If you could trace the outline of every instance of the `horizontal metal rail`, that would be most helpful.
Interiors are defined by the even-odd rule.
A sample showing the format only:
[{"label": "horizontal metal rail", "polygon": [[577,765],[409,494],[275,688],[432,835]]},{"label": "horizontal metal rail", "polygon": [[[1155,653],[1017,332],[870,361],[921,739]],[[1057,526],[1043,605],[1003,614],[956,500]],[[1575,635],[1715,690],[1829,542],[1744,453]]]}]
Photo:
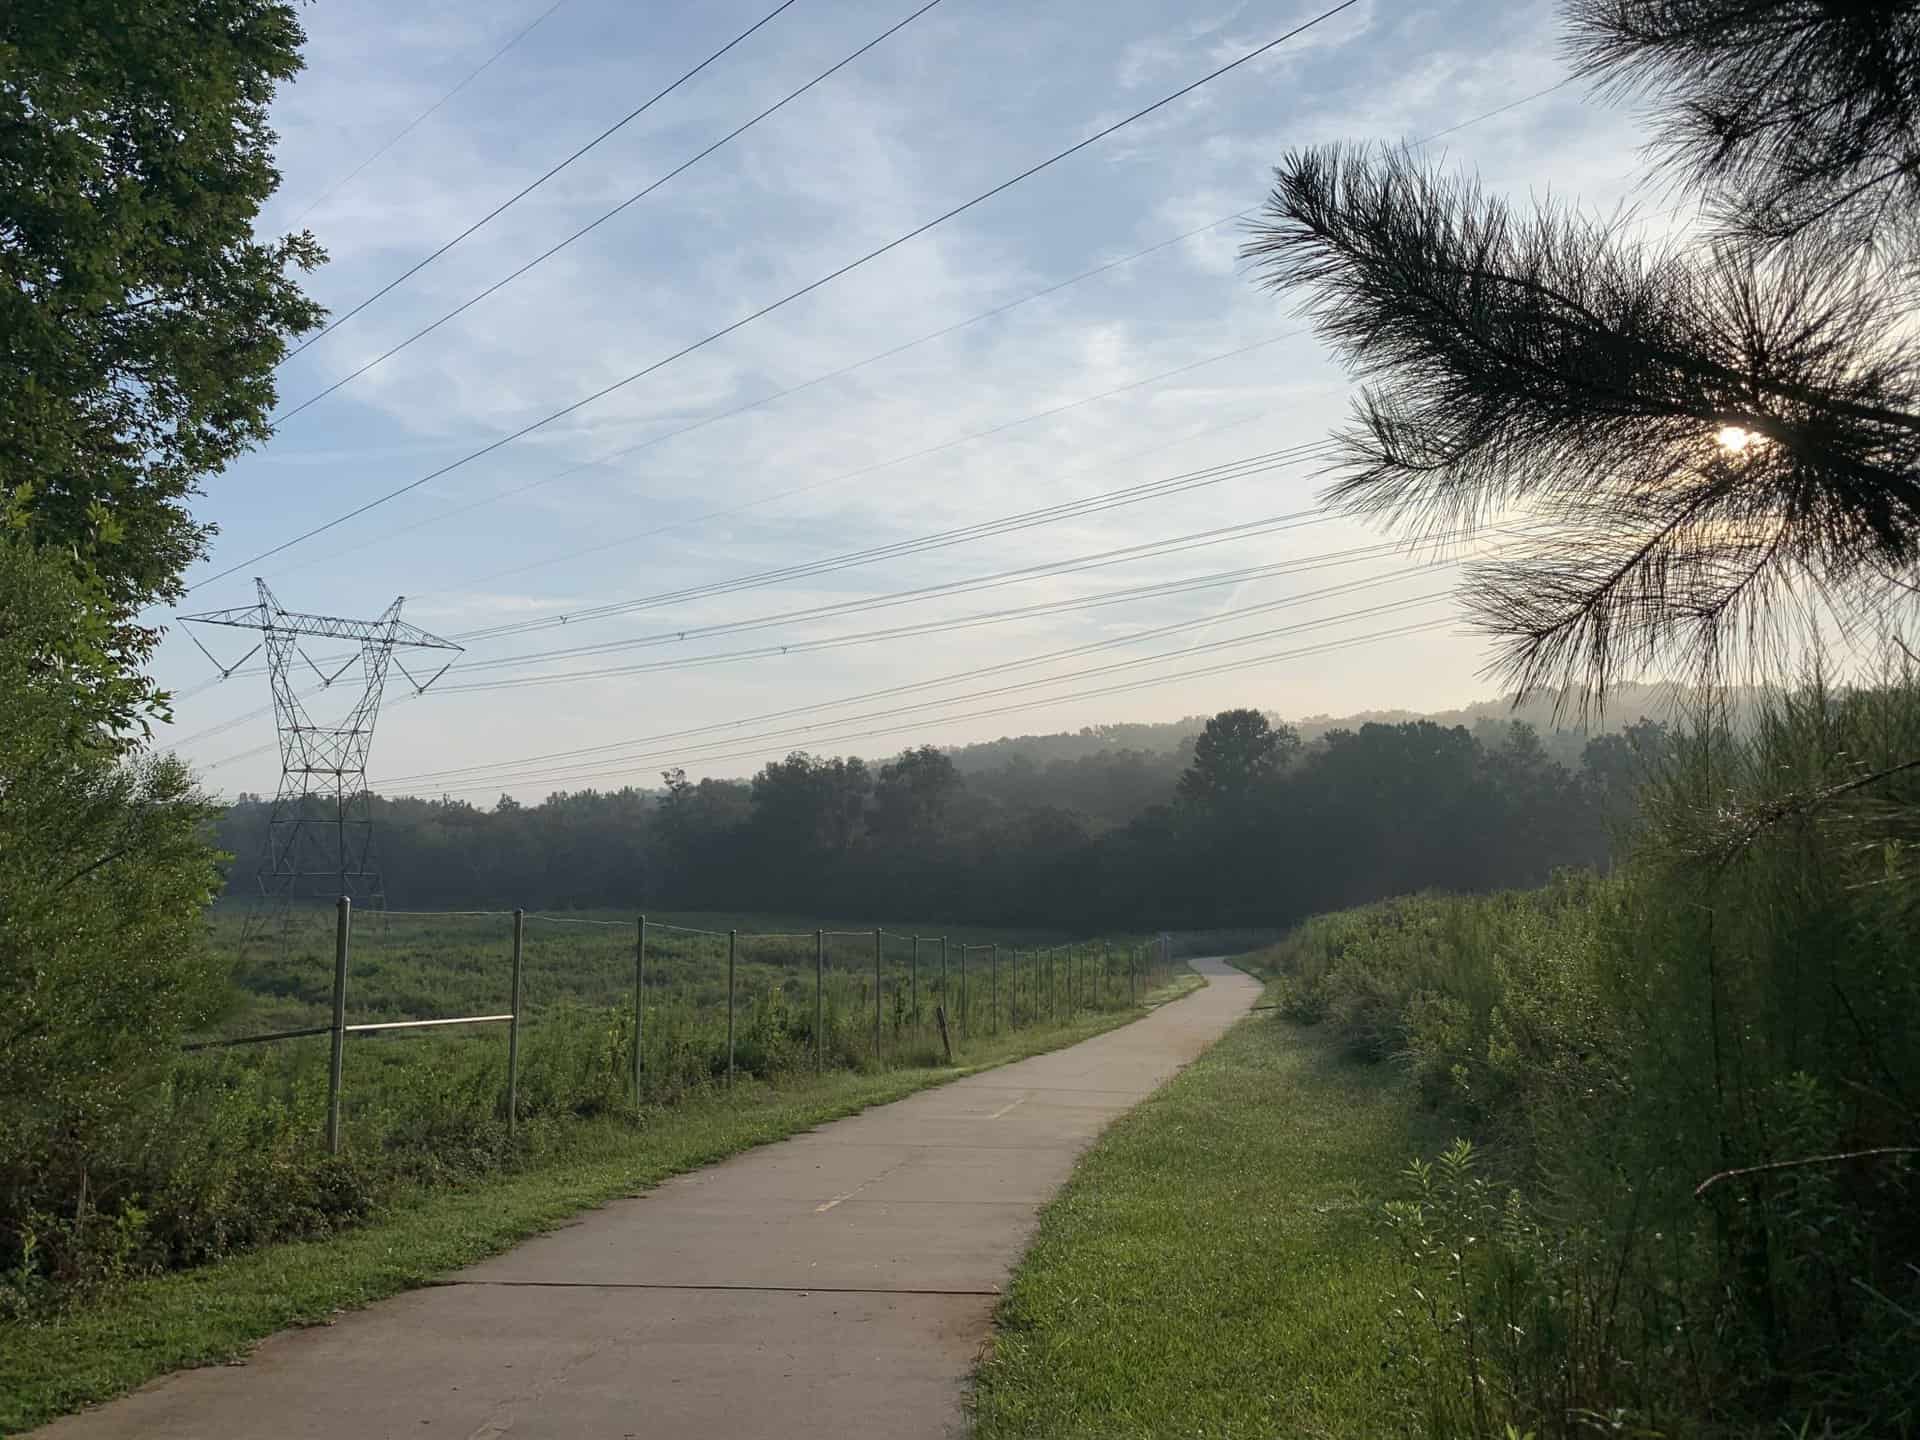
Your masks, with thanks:
[{"label": "horizontal metal rail", "polygon": [[323,1025],[241,1037],[188,1043],[181,1047],[184,1052],[194,1052],[329,1034],[332,1027]]},{"label": "horizontal metal rail", "polygon": [[[508,910],[469,909],[465,910],[416,910],[381,908],[366,912],[372,915],[434,918],[441,917],[510,917],[512,912]],[[331,872],[312,872],[317,873],[335,873]]]},{"label": "horizontal metal rail", "polygon": [[361,1033],[424,1028],[475,1023],[510,1022],[515,1018],[513,1014],[502,1014],[422,1020],[357,1024],[342,1027],[345,1033]]}]

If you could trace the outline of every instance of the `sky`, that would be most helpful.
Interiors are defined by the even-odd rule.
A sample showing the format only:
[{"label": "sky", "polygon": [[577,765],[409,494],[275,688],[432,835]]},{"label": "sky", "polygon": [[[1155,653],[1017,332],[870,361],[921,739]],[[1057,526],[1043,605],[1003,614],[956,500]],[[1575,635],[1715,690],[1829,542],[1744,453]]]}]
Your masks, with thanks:
[{"label": "sky", "polygon": [[[475,459],[465,458],[761,309],[1310,18],[1322,4],[942,0],[842,69],[438,329],[281,422],[271,442],[209,481],[196,512],[220,528],[181,613],[253,604],[256,574],[289,610],[371,619],[404,594],[403,619],[466,646],[425,695],[390,671],[368,771],[375,789],[473,800],[658,782],[662,769],[735,776],[797,748],[866,754],[1252,706],[1289,715],[1446,708],[1490,695],[1488,644],[1460,621],[1452,571],[1382,547],[1384,533],[1314,512],[1329,476],[1311,452],[1348,414],[1350,382],[1294,309],[1237,259],[1243,224],[1287,149],[1326,142],[1433,140],[1427,151],[1503,193],[1650,208],[1636,117],[1565,87],[1554,7],[1363,0],[1270,53],[710,344]],[[284,183],[258,221],[263,236],[309,227],[331,257],[306,285],[340,317],[765,15],[776,1],[634,4],[608,0],[325,1],[301,8],[307,68],[273,104]],[[909,15],[925,0],[797,0],[701,73],[281,367],[281,411],[302,405],[663,176]],[[258,637],[168,618],[157,674],[177,694],[176,721],[159,738],[191,759],[215,793],[272,792],[279,776],[267,682],[255,656],[224,681],[185,630],[231,667]],[[436,478],[255,563],[254,557],[438,470]],[[328,723],[352,700],[353,671],[305,704]],[[951,590],[827,617],[792,614],[930,588]],[[1112,493],[1181,475],[1210,482],[1137,499]],[[322,639],[308,653],[328,672],[349,653]],[[447,656],[400,652],[421,681]],[[1018,515],[1042,522],[932,539]],[[609,645],[573,658],[515,658]]]}]

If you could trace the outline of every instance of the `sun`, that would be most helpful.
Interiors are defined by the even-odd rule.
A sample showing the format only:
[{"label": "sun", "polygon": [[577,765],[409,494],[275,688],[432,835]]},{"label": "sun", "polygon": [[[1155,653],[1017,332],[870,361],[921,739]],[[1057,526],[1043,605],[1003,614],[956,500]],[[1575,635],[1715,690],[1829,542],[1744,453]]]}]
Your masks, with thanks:
[{"label": "sun", "polygon": [[1725,426],[1717,432],[1716,439],[1722,449],[1731,453],[1737,453],[1745,450],[1752,444],[1756,437],[1746,429],[1736,426]]}]

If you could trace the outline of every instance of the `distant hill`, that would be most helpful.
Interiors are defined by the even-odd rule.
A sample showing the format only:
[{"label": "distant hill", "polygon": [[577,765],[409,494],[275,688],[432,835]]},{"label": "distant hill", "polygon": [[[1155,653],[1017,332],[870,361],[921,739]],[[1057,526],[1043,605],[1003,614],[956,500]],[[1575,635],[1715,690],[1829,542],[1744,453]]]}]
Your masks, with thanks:
[{"label": "distant hill", "polygon": [[[1309,742],[1337,729],[1354,729],[1366,723],[1396,724],[1426,719],[1444,727],[1463,727],[1484,739],[1516,720],[1535,727],[1549,753],[1564,764],[1576,765],[1586,742],[1593,735],[1619,731],[1643,720],[1671,721],[1689,692],[1674,684],[1627,684],[1612,692],[1604,715],[1589,726],[1576,721],[1577,708],[1556,720],[1554,695],[1535,696],[1516,708],[1511,698],[1493,698],[1456,709],[1434,712],[1403,710],[1366,711],[1340,716],[1287,717],[1269,710],[1269,719],[1290,724]],[[1205,724],[1206,714],[1155,724],[1115,724],[1084,727],[1078,731],[1014,736],[954,748],[950,753],[958,769],[969,774],[997,771],[1013,764],[1043,768],[1138,752],[1154,755],[1183,755]],[[1744,706],[1746,691],[1735,690],[1732,697],[1736,709]]]}]

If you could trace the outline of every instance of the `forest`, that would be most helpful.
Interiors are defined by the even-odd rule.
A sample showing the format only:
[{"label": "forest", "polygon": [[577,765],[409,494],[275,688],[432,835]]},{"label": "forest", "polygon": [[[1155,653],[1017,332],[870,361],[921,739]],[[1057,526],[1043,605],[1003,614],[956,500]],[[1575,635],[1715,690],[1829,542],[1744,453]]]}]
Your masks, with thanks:
[{"label": "forest", "polygon": [[[1004,742],[955,753],[924,745],[883,760],[793,752],[746,779],[698,779],[670,770],[659,788],[557,793],[532,806],[504,796],[490,809],[451,799],[376,798],[376,847],[388,903],[405,908],[517,905],[545,909],[753,910],[1092,928],[1282,926],[1315,912],[1433,887],[1468,892],[1541,883],[1562,866],[1603,864],[1638,779],[1666,744],[1666,726],[1650,718],[1590,739],[1559,731],[1547,740],[1527,721],[1445,726],[1423,719],[1326,728],[1311,739],[1253,709],[1225,710],[1166,748],[1142,748],[1166,734],[1083,735],[1074,746]],[[217,822],[217,844],[229,854],[228,902],[252,898],[271,805],[245,794]]]}]

